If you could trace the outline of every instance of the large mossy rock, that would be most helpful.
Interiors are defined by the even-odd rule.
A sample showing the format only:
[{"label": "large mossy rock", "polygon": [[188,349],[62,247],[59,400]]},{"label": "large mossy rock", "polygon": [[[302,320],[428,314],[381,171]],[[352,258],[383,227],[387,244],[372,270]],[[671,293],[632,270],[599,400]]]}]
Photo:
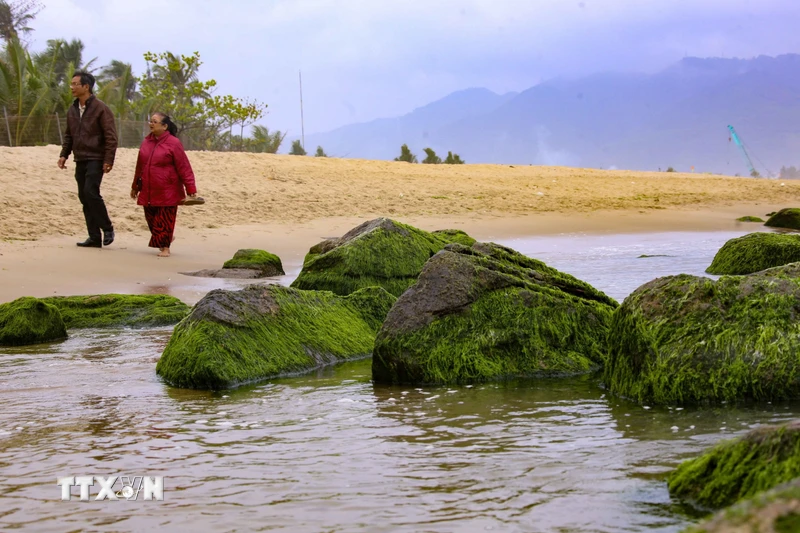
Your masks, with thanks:
[{"label": "large mossy rock", "polygon": [[614,313],[609,340],[609,358],[603,380],[611,392],[644,403],[667,404],[711,403],[746,399],[775,400],[800,397],[800,262],[744,276],[723,276],[718,281],[689,275],[668,276],[651,281],[635,290]]},{"label": "large mossy rock", "polygon": [[765,226],[790,229],[800,230],[800,208],[786,208],[779,211],[773,215],[765,222]]},{"label": "large mossy rock", "polygon": [[321,367],[344,361],[366,357],[372,352],[376,332],[396,298],[379,287],[363,289],[343,298],[326,291],[305,291],[274,285],[251,285],[239,291],[213,290],[195,305],[189,317],[176,327],[156,367],[157,373],[169,384],[185,388],[217,390],[280,376],[308,372]]},{"label": "large mossy rock", "polygon": [[327,290],[344,296],[364,287],[379,286],[398,297],[415,282],[425,262],[450,242],[475,242],[467,234],[457,230],[446,230],[436,233],[431,233],[385,218],[379,218],[359,225],[340,238],[326,240],[312,247],[306,256],[301,273],[291,285],[296,288],[310,290]]},{"label": "large mossy rock", "polygon": [[233,258],[227,261],[223,265],[223,270],[228,269],[242,269],[256,271],[259,277],[269,277],[285,275],[280,258],[276,255],[270,253],[266,251],[257,249],[240,249],[234,254]]},{"label": "large mossy rock", "polygon": [[691,526],[682,533],[759,533],[763,532],[780,533],[800,533],[800,478],[778,486],[773,489],[758,494],[721,511],[701,524]]},{"label": "large mossy rock", "polygon": [[164,326],[176,324],[188,315],[192,309],[176,297],[165,295],[138,295],[105,294],[99,295],[42,298],[43,301],[59,309],[68,329],[79,328],[96,328],[125,327],[140,328]]},{"label": "large mossy rock", "polygon": [[57,308],[40,299],[29,297],[23,297],[8,303],[0,304],[0,346],[17,346],[43,343],[67,338],[66,326],[61,314]]},{"label": "large mossy rock", "polygon": [[748,274],[774,267],[785,265],[793,262],[800,261],[800,236],[796,235],[758,232],[732,239],[726,242],[715,256],[711,264],[706,271],[711,274],[720,274],[739,275]]},{"label": "large mossy rock", "polygon": [[460,384],[519,377],[581,374],[599,368],[603,363],[606,350],[606,336],[615,301],[584,282],[510,249],[494,244],[479,243],[470,248],[456,244],[449,245],[427,262],[416,284],[403,293],[389,313],[376,339],[372,368],[374,381],[384,383],[429,384]]},{"label": "large mossy rock", "polygon": [[737,439],[722,442],[701,456],[683,463],[667,478],[670,494],[704,508],[719,509],[733,504],[741,500],[800,477],[800,420],[791,423],[778,426],[766,426],[758,428]]}]

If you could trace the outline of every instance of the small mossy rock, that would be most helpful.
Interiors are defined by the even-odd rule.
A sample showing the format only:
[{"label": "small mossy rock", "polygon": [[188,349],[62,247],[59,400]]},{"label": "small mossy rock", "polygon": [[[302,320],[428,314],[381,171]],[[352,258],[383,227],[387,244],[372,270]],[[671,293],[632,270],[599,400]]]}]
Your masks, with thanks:
[{"label": "small mossy rock", "polygon": [[43,343],[68,338],[65,324],[61,314],[57,308],[39,299],[31,297],[23,297],[8,303],[0,304],[0,346],[17,346]]},{"label": "small mossy rock", "polygon": [[364,287],[379,286],[398,297],[415,282],[426,261],[454,239],[467,240],[469,236],[453,233],[436,235],[386,218],[379,218],[362,224],[337,239],[329,239],[312,247],[306,256],[302,270],[291,286],[295,288],[309,290],[327,290],[340,295],[346,295]]},{"label": "small mossy rock", "polygon": [[744,217],[737,218],[736,221],[741,222],[763,223],[765,221],[761,218],[756,216],[742,216]]},{"label": "small mossy rock", "polygon": [[759,427],[740,438],[721,442],[700,457],[683,462],[667,479],[670,494],[703,508],[718,509],[729,506],[741,500],[800,477],[800,420],[783,425]]},{"label": "small mossy rock", "polygon": [[790,229],[800,230],[800,208],[785,208],[772,215],[765,223],[765,226]]},{"label": "small mossy rock", "polygon": [[682,533],[749,533],[754,532],[795,533],[800,532],[800,478],[777,486],[773,489],[758,494],[749,499],[740,502],[719,512],[711,518],[699,524],[691,526]]},{"label": "small mossy rock", "polygon": [[223,269],[246,269],[258,271],[260,277],[268,277],[285,275],[280,258],[276,255],[270,253],[266,251],[257,249],[240,249],[234,254],[233,258],[227,261],[223,265]]},{"label": "small mossy rock", "polygon": [[180,300],[169,295],[138,295],[104,294],[97,295],[42,298],[43,301],[59,309],[68,329],[79,328],[106,328],[121,327],[142,328],[174,325],[188,315],[192,309]]},{"label": "small mossy rock", "polygon": [[442,230],[437,230],[432,232],[433,235],[441,238],[450,243],[457,243],[469,247],[473,246],[477,241],[462,230],[452,229],[446,229]]},{"label": "small mossy rock", "polygon": [[744,276],[722,276],[718,281],[684,274],[659,278],[636,289],[614,313],[609,338],[609,356],[603,379],[610,392],[644,403],[665,404],[698,404],[747,399],[774,400],[800,397],[800,262]]},{"label": "small mossy rock", "polygon": [[586,283],[508,248],[490,243],[479,243],[470,248],[456,244],[450,244],[427,262],[416,284],[402,294],[387,316],[376,340],[372,366],[373,380],[380,383],[426,384],[461,384],[520,377],[538,377],[587,373],[601,367],[606,349],[606,336],[615,301]]},{"label": "small mossy rock", "polygon": [[377,330],[396,298],[380,288],[367,288],[344,297],[325,291],[304,291],[276,285],[250,285],[239,291],[213,290],[196,304],[188,318],[177,325],[156,367],[157,373],[169,384],[185,388],[217,390],[286,375],[298,374],[341,362],[366,357],[371,354]]},{"label": "small mossy rock", "polygon": [[800,235],[769,233],[758,232],[729,240],[720,248],[706,272],[712,274],[719,274],[740,275],[749,274],[770,268],[785,265],[793,262],[800,261]]}]

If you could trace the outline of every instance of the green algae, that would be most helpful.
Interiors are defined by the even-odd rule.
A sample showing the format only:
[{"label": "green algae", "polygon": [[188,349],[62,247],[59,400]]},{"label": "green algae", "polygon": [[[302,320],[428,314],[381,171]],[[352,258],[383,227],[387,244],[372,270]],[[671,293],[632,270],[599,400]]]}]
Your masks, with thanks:
[{"label": "green algae", "polygon": [[798,230],[800,227],[800,208],[785,208],[770,216],[770,218],[765,222],[765,226],[772,227]]},{"label": "green algae", "polygon": [[376,331],[395,299],[381,288],[368,288],[343,298],[326,291],[306,291],[273,285],[251,285],[240,291],[213,290],[195,306],[190,316],[176,327],[155,370],[168,383],[177,387],[217,390],[280,376],[303,373],[328,365],[369,356],[372,352]]},{"label": "green algae", "polygon": [[29,297],[23,297],[11,302],[0,304],[0,346],[18,346],[42,343],[68,338],[65,324],[61,314],[57,308],[40,299]]},{"label": "green algae", "polygon": [[364,287],[379,286],[398,297],[415,282],[426,261],[450,242],[455,241],[475,243],[473,239],[462,232],[450,230],[434,234],[385,218],[381,218],[364,223],[350,231],[341,238],[324,241],[311,248],[305,258],[302,270],[291,286],[295,288],[309,290],[327,290],[340,295],[346,295]]},{"label": "green algae", "polygon": [[176,324],[189,314],[190,307],[175,297],[164,295],[137,295],[104,294],[84,296],[52,297],[40,299],[44,302],[58,308],[68,329],[83,328],[133,327],[137,328],[156,327]]},{"label": "green algae", "polygon": [[723,508],[789,481],[800,477],[800,423],[794,422],[780,426],[764,426],[752,431],[740,438],[721,442],[700,457],[686,461],[670,474],[667,480],[670,494],[704,508],[717,509]]},{"label": "green algae", "polygon": [[280,258],[276,255],[263,250],[255,249],[240,249],[234,254],[233,258],[227,261],[223,265],[223,269],[242,269],[255,270],[259,271],[262,277],[285,275]]},{"label": "green algae", "polygon": [[712,403],[747,399],[774,400],[800,397],[800,264],[794,263],[746,276],[723,276],[718,281],[687,275],[671,276],[653,280],[634,291],[613,314],[609,336],[609,356],[603,379],[610,392],[644,403],[667,404]]},{"label": "green algae", "polygon": [[800,236],[788,234],[764,233],[760,232],[729,240],[720,248],[706,272],[712,274],[729,274],[738,275],[754,273],[766,269],[800,261]]},{"label": "green algae", "polygon": [[418,282],[402,295],[389,313],[377,337],[373,357],[373,381],[381,383],[435,384],[461,384],[514,378],[574,375],[590,372],[602,366],[606,349],[605,340],[612,310],[617,304],[613,300],[584,282],[507,248],[482,243],[469,248],[455,244],[436,254],[425,266]]},{"label": "green algae", "polygon": [[737,218],[736,221],[740,222],[757,223],[762,223],[765,221],[761,218],[756,216],[742,216],[744,217]]}]

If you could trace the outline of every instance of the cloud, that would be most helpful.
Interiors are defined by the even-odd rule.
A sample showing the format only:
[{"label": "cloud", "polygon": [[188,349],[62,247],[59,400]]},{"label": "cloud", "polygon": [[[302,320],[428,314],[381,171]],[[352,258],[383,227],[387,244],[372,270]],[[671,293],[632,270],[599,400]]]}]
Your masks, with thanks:
[{"label": "cloud", "polygon": [[60,37],[84,39],[89,57],[98,56],[100,65],[114,58],[132,62],[139,73],[145,67],[141,56],[145,51],[202,52],[201,77],[218,79],[220,91],[269,103],[267,121],[272,128],[299,130],[298,70],[303,72],[306,132],[326,130],[346,123],[400,114],[462,88],[483,86],[499,92],[525,89],[545,78],[582,75],[605,70],[658,70],[686,55],[739,57],[800,51],[800,36],[795,23],[800,17],[800,3],[790,0],[441,0],[376,1],[372,0],[241,0],[224,5],[208,0],[109,0],[91,5],[71,0],[50,0],[35,22],[35,40],[41,47],[46,39]]}]

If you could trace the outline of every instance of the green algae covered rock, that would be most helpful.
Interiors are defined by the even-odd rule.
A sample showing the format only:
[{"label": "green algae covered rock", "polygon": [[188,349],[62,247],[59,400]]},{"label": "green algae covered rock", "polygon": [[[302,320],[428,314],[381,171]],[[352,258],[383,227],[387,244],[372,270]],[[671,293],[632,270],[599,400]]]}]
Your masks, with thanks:
[{"label": "green algae covered rock", "polygon": [[727,274],[738,275],[754,273],[766,269],[800,261],[800,235],[769,233],[758,232],[732,239],[726,242],[715,256],[711,264],[706,271],[711,274]]},{"label": "green algae covered rock", "polygon": [[800,477],[800,420],[778,426],[762,426],[737,439],[722,442],[698,458],[686,461],[670,474],[667,480],[670,494],[704,508],[719,509],[733,504],[743,499]]},{"label": "green algae covered rock", "polygon": [[740,222],[757,223],[762,223],[765,221],[761,218],[756,216],[742,216],[744,217],[737,218],[736,221]]},{"label": "green algae covered rock", "polygon": [[233,258],[227,261],[223,265],[223,269],[238,269],[253,270],[258,272],[259,277],[270,277],[274,276],[285,275],[280,258],[278,256],[263,250],[253,249],[240,249],[234,254]]},{"label": "green algae covered rock", "polygon": [[93,328],[126,327],[141,328],[174,325],[189,314],[191,308],[177,298],[166,295],[138,295],[104,294],[100,295],[43,298],[42,301],[59,309],[67,328]]},{"label": "green algae covered rock", "polygon": [[304,260],[303,269],[291,287],[309,290],[328,290],[340,295],[347,295],[363,287],[380,286],[397,297],[415,282],[426,261],[450,242],[473,240],[461,231],[449,230],[434,234],[385,218],[379,218],[359,225],[340,238],[326,240],[312,247]]},{"label": "green algae covered rock", "polygon": [[449,245],[427,262],[416,284],[403,293],[386,318],[376,340],[372,366],[373,380],[380,383],[433,384],[460,384],[519,377],[531,377],[580,374],[599,368],[603,363],[606,350],[606,336],[615,301],[586,283],[508,248],[493,244],[478,243],[471,248],[456,244]]},{"label": "green algae covered rock", "polygon": [[780,228],[793,229],[800,230],[800,208],[785,208],[772,215],[765,223],[765,226]]},{"label": "green algae covered rock", "polygon": [[796,479],[780,485],[771,490],[760,493],[747,500],[742,501],[719,512],[711,518],[700,524],[685,529],[683,533],[749,533],[753,532],[794,533],[800,532],[800,479]]},{"label": "green algae covered rock", "polygon": [[448,243],[457,243],[469,247],[473,245],[477,242],[474,238],[470,237],[467,233],[461,230],[453,229],[445,229],[443,230],[438,230],[431,232],[434,236],[442,238]]},{"label": "green algae covered rock", "polygon": [[614,313],[609,340],[609,357],[603,380],[611,392],[643,403],[672,404],[711,403],[744,399],[773,400],[800,397],[800,262],[744,276],[723,276],[718,281],[689,275],[668,276],[651,281],[635,290]]},{"label": "green algae covered rock", "polygon": [[40,299],[29,297],[23,297],[8,303],[0,304],[0,346],[16,346],[36,344],[68,338],[65,324],[61,314],[57,308]]},{"label": "green algae covered rock", "polygon": [[379,287],[367,288],[344,297],[325,291],[305,291],[274,285],[250,285],[239,291],[213,290],[195,305],[189,317],[177,325],[155,370],[169,384],[185,388],[217,390],[280,376],[302,373],[340,362],[366,357],[372,352],[376,332],[396,298]]}]

